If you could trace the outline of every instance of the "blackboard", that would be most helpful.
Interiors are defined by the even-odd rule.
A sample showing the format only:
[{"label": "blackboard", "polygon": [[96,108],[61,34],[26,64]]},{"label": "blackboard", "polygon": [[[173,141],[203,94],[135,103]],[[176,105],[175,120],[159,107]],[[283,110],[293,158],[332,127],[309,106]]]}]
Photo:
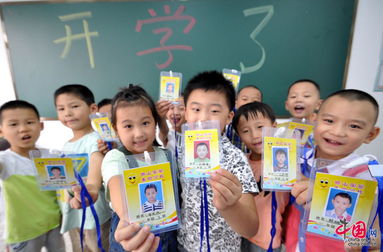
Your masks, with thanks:
[{"label": "blackboard", "polygon": [[342,88],[348,53],[355,9],[355,2],[351,0],[196,0],[188,1],[144,1],[112,2],[9,4],[1,6],[2,17],[7,37],[14,82],[17,97],[35,103],[44,117],[56,117],[52,96],[55,89],[64,84],[79,83],[87,85],[95,94],[97,101],[114,95],[119,88],[130,83],[141,83],[154,99],[158,99],[159,80],[160,72],[170,70],[183,73],[183,84],[199,71],[210,70],[221,70],[225,68],[243,70],[240,85],[255,84],[260,87],[264,94],[264,101],[272,106],[279,116],[285,116],[284,103],[288,85],[297,79],[308,78],[316,80],[322,86],[322,97]]}]

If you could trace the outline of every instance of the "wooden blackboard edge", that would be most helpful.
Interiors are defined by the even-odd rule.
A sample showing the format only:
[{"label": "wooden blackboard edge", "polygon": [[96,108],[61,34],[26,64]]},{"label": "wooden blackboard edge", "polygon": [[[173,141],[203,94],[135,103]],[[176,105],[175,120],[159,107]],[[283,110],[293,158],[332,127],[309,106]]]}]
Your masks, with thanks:
[{"label": "wooden blackboard edge", "polygon": [[348,73],[350,61],[351,53],[353,42],[353,38],[355,30],[355,26],[357,11],[359,4],[359,0],[355,0],[354,5],[354,9],[352,22],[351,29],[348,46],[347,55],[346,60],[344,73],[343,78],[342,89],[345,89],[347,82]]},{"label": "wooden blackboard edge", "polygon": [[3,36],[6,53],[11,76],[12,85],[14,90],[16,100],[17,99],[19,99],[18,96],[15,83],[15,75],[11,59],[10,51],[9,47],[8,38],[5,25],[3,11],[2,5],[0,5],[0,25],[2,26],[2,30],[3,32],[0,36]]}]

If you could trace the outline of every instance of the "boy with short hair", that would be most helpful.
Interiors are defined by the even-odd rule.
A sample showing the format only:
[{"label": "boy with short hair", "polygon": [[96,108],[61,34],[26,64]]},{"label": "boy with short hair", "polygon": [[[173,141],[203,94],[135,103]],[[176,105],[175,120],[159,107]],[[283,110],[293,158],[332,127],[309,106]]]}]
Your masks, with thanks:
[{"label": "boy with short hair", "polygon": [[[318,113],[317,125],[314,130],[314,136],[316,144],[315,153],[308,158],[307,163],[312,165],[315,158],[319,158],[347,162],[345,163],[356,162],[361,158],[354,151],[364,143],[367,144],[374,140],[380,132],[379,128],[375,126],[379,111],[379,106],[375,99],[369,94],[359,90],[349,89],[335,92],[328,97],[323,103]],[[306,251],[322,251],[330,246],[335,251],[344,251],[344,242],[332,240],[316,236],[306,233],[306,243],[298,244],[298,232],[303,232],[302,230],[298,230],[300,221],[303,215],[299,206],[294,204],[289,207],[289,212],[286,224],[286,245],[287,251],[295,251],[298,245],[300,249],[306,248]],[[336,175],[351,176],[363,179],[372,179],[367,167],[362,168],[358,166],[354,169],[352,168],[345,171],[340,169],[333,169],[330,173]],[[296,197],[296,203],[303,204],[307,201],[308,185],[308,180],[296,183],[293,188],[291,194]]]},{"label": "boy with short hair", "polygon": [[35,106],[25,101],[15,100],[3,104],[0,109],[0,133],[10,144],[10,149],[0,152],[0,168],[1,192],[6,205],[6,242],[10,247],[11,251],[40,251],[42,247],[46,247],[48,251],[65,251],[64,244],[60,231],[60,210],[57,203],[55,191],[41,191],[36,181],[36,172],[34,168],[32,160],[29,159],[29,151],[37,149],[35,144],[40,135],[43,125],[40,121],[38,112]]},{"label": "boy with short hair", "polygon": [[159,200],[156,198],[158,193],[157,188],[155,184],[149,184],[145,186],[144,192],[146,199],[147,199],[142,206],[142,212],[144,213],[163,209],[163,202]]},{"label": "boy with short hair", "polygon": [[314,81],[309,79],[302,79],[296,81],[289,86],[287,98],[285,102],[285,108],[290,114],[293,118],[300,119],[304,119],[310,121],[314,121],[316,112],[319,108],[321,104],[322,100],[320,98],[320,88],[318,84]]},{"label": "boy with short hair", "polygon": [[[255,179],[257,182],[260,193],[253,197],[259,218],[259,227],[258,232],[254,236],[243,239],[241,249],[245,252],[266,251],[269,247],[271,239],[270,231],[272,226],[271,221],[271,216],[272,210],[271,208],[272,196],[271,192],[263,191],[261,185],[262,163],[263,142],[262,129],[265,127],[276,127],[275,115],[271,108],[266,104],[258,102],[254,102],[241,106],[236,112],[232,124],[235,130],[241,138],[241,139],[250,151],[247,157]],[[276,216],[276,231],[272,245],[273,251],[280,251],[281,243],[281,238],[282,228],[281,224],[282,220],[282,215],[289,201],[289,193],[283,192],[276,192],[277,207]]]},{"label": "boy with short hair", "polygon": [[351,196],[347,193],[343,192],[338,192],[333,198],[331,202],[334,207],[333,209],[328,210],[325,212],[325,216],[339,220],[345,220],[350,223],[352,217],[346,210],[352,206],[352,200]]},{"label": "boy with short hair", "polygon": [[[253,198],[253,194],[258,192],[257,185],[245,156],[240,150],[233,146],[224,134],[225,126],[232,120],[235,103],[235,90],[231,83],[223,77],[221,73],[214,71],[200,73],[190,80],[185,88],[184,97],[186,107],[185,116],[188,123],[215,120],[219,121],[222,138],[220,151],[221,169],[211,175],[207,187],[209,230],[209,241],[211,251],[240,251],[241,235],[249,237],[253,236],[258,230],[258,217]],[[200,242],[201,220],[200,209],[201,201],[200,180],[186,181],[184,167],[182,160],[184,155],[182,146],[178,145],[178,163],[180,170],[180,182],[182,186],[181,227],[178,234],[179,251],[198,251],[202,245],[202,251],[207,251],[207,242],[206,237]],[[132,225],[121,224],[117,228],[115,236],[117,241],[130,248],[140,248],[144,251],[154,251],[157,245],[155,239],[149,239],[149,230]]]},{"label": "boy with short hair", "polygon": [[[93,93],[85,86],[78,84],[64,85],[54,92],[54,100],[59,120],[66,126],[72,130],[74,136],[64,146],[63,150],[74,153],[87,153],[89,157],[89,167],[88,178],[98,177],[89,175],[95,173],[101,174],[101,164],[103,156],[98,150],[97,146],[98,134],[92,128],[89,115],[97,111],[97,106],[94,101]],[[71,192],[62,190],[65,196],[65,202],[60,202],[63,214],[62,233],[68,231],[71,238],[74,251],[81,251],[79,228],[81,227],[82,209],[74,209],[70,207],[78,208],[77,202],[71,194]],[[100,189],[100,192],[95,192],[95,194],[99,193],[98,199],[94,204],[99,220],[101,227],[103,248],[108,251],[109,245],[109,238],[108,240],[111,211],[106,200],[104,191]],[[86,207],[87,217],[85,222],[84,235],[84,244],[89,251],[98,251],[96,227],[90,207]],[[87,188],[89,191],[93,188]],[[87,182],[93,182],[88,180]]]},{"label": "boy with short hair", "polygon": [[[262,102],[262,99],[263,95],[260,89],[254,85],[248,85],[238,90],[236,97],[235,106],[234,112],[242,106],[249,103],[256,101],[257,102]],[[226,129],[226,135],[233,145],[242,150],[244,153],[248,153],[249,151],[246,147],[246,146],[241,140],[239,136],[232,126],[232,123],[229,123]]]},{"label": "boy with short hair", "polygon": [[99,114],[100,113],[109,113],[107,114],[111,115],[112,107],[112,99],[106,98],[102,99],[97,105]]}]

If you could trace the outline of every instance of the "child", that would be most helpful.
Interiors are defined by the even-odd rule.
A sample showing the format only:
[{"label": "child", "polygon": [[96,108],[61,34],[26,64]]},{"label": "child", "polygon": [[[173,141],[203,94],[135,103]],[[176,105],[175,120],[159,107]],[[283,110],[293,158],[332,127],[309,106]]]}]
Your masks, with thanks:
[{"label": "child", "polygon": [[104,98],[106,99],[102,99],[97,105],[99,114],[100,113],[106,113],[110,115],[111,115],[112,106],[111,101],[112,103],[112,100],[108,98]]},{"label": "child", "polygon": [[287,154],[285,150],[283,149],[277,149],[275,152],[276,159],[276,163],[273,168],[274,172],[286,172],[288,171],[287,160]]},{"label": "child", "polygon": [[[124,213],[124,208],[122,203],[124,199],[121,190],[121,186],[120,175],[124,169],[129,169],[129,165],[126,159],[125,155],[134,154],[141,154],[147,151],[156,153],[155,160],[161,162],[167,162],[168,160],[165,151],[155,145],[155,137],[156,125],[160,122],[160,118],[158,114],[154,103],[147,93],[139,86],[132,85],[121,90],[113,99],[112,120],[112,124],[118,135],[123,146],[120,148],[109,151],[104,158],[102,165],[102,178],[107,188],[107,196],[111,201],[114,212],[112,218],[111,231],[110,235],[111,243],[111,250],[116,251],[132,250],[136,249],[145,241],[154,247],[158,246],[159,239],[154,237],[150,232],[148,226],[141,228],[138,223],[128,224],[127,217]],[[176,230],[160,234],[162,235],[162,251],[173,251],[177,248],[176,241]],[[116,243],[115,236],[120,243],[118,234],[114,235],[118,224],[120,228],[126,228],[135,232],[130,233],[129,239],[131,242],[127,246],[125,241],[120,244]],[[148,164],[142,160],[136,159],[138,166],[144,166]]]},{"label": "child", "polygon": [[208,145],[204,142],[202,142],[197,144],[195,154],[196,154],[196,158],[193,160],[198,163],[202,163],[209,162],[208,153],[209,155],[209,149]]},{"label": "child", "polygon": [[[73,131],[73,137],[64,145],[63,150],[74,153],[87,153],[89,157],[89,169],[87,182],[92,183],[93,174],[100,174],[103,155],[98,151],[97,146],[98,134],[93,130],[89,116],[92,113],[96,112],[97,106],[94,101],[93,93],[87,87],[78,84],[64,85],[54,92],[54,99],[59,121]],[[63,190],[60,192],[65,195],[65,201],[60,203],[63,216],[63,221],[61,231],[63,233],[68,231],[71,238],[73,251],[81,251],[80,242],[80,230],[82,218],[82,209],[72,209],[71,206],[77,208],[76,201],[72,199],[71,192]],[[108,241],[109,228],[111,215],[110,209],[105,199],[103,190],[101,189],[99,198],[94,204],[99,220],[101,226],[102,240],[103,245],[106,250],[109,248]],[[98,251],[96,225],[90,207],[88,207],[84,230],[84,244],[89,251]]]},{"label": "child", "polygon": [[52,175],[50,179],[65,179],[65,176],[62,176],[60,167],[55,166],[53,167],[52,167],[50,171],[51,171]]},{"label": "child", "polygon": [[345,220],[350,223],[352,217],[346,210],[352,206],[352,199],[351,197],[348,193],[342,192],[336,194],[332,200],[332,204],[334,208],[325,212],[325,216],[339,220]]},{"label": "child", "polygon": [[[207,186],[209,219],[209,238],[211,251],[236,251],[240,249],[241,235],[250,236],[254,235],[258,228],[258,218],[252,197],[252,193],[257,193],[258,189],[245,156],[242,152],[233,146],[224,134],[222,136],[221,161],[221,169],[212,175]],[[200,73],[190,80],[185,90],[184,97],[186,106],[185,119],[190,123],[199,121],[218,120],[220,124],[220,130],[223,134],[226,124],[231,121],[235,102],[235,92],[231,83],[222,76],[218,71]],[[181,211],[182,225],[178,235],[179,251],[197,251],[202,244],[204,252],[207,248],[206,238],[200,242],[200,211],[201,193],[199,180],[186,181],[184,175],[183,155],[181,146],[179,146],[178,161],[181,176],[180,180],[182,187],[182,203]],[[152,251],[158,242],[148,235],[148,230],[141,229],[136,225],[124,225],[120,224],[116,233],[116,239],[122,243],[125,249],[133,250],[141,247],[143,251]],[[133,236],[135,232],[139,233]]]},{"label": "child", "polygon": [[163,209],[163,202],[159,200],[156,199],[158,193],[157,188],[155,184],[147,184],[144,190],[145,196],[147,200],[143,205],[142,208],[142,212],[144,212],[144,213]]},{"label": "child", "polygon": [[[240,108],[240,107],[244,105],[255,101],[260,102],[262,101],[262,97],[263,95],[260,89],[254,85],[249,85],[240,89],[237,94],[236,99],[235,106],[235,110]],[[249,151],[241,140],[237,133],[233,128],[231,123],[227,126],[226,133],[226,134],[229,139],[232,143],[232,144],[243,151],[243,152],[248,153]]]},{"label": "child", "polygon": [[315,111],[318,110],[321,103],[320,94],[320,87],[315,81],[306,79],[301,79],[303,80],[298,80],[291,84],[288,89],[288,93],[287,98],[285,102],[285,107],[292,117],[298,119],[304,119],[309,121],[313,121],[315,115]]},{"label": "child", "polygon": [[263,95],[260,89],[254,85],[248,85],[238,90],[236,98],[236,106],[235,104],[236,109],[238,109],[243,105],[257,101],[258,102],[262,102],[262,97]]},{"label": "child", "polygon": [[[330,95],[323,103],[318,113],[317,125],[314,130],[314,136],[316,144],[315,153],[306,162],[312,165],[314,157],[324,159],[341,161],[349,163],[357,161],[360,157],[353,153],[360,146],[364,143],[368,144],[378,136],[380,129],[375,126],[379,111],[379,106],[375,99],[370,95],[362,91],[350,89],[336,92]],[[322,251],[330,247],[335,251],[344,251],[344,243],[341,241],[336,241],[312,235],[307,232],[305,244],[298,244],[298,238],[299,224],[304,212],[295,204],[289,206],[286,225],[286,245],[287,251],[296,251],[298,245],[301,250],[306,248],[306,251]],[[292,195],[296,197],[296,203],[300,204],[304,204],[307,199],[308,180],[296,183],[291,191]],[[352,173],[354,177],[365,179],[372,179],[368,169],[360,169],[356,170],[351,169],[344,171],[336,171],[331,174],[340,175],[346,175]]]},{"label": "child", "polygon": [[15,100],[3,104],[0,109],[0,133],[10,144],[10,149],[0,152],[0,174],[2,199],[6,205],[6,242],[10,247],[11,251],[40,251],[45,246],[48,251],[65,251],[64,244],[60,231],[60,210],[56,200],[56,191],[40,191],[35,178],[36,174],[33,163],[29,158],[29,151],[36,149],[35,144],[44,125],[39,121],[39,114],[35,106],[25,101]]},{"label": "child", "polygon": [[[254,176],[257,181],[260,190],[260,194],[254,196],[255,206],[256,206],[259,218],[259,228],[257,234],[252,237],[248,237],[242,241],[242,251],[247,252],[266,250],[268,249],[271,239],[270,231],[271,229],[271,205],[272,195],[268,192],[262,191],[261,185],[262,163],[262,127],[276,127],[275,116],[272,110],[268,105],[258,102],[254,102],[242,106],[237,110],[233,119],[233,126],[243,142],[251,152],[247,156]],[[273,251],[280,251],[281,247],[281,235],[282,229],[281,225],[282,219],[282,215],[289,199],[289,193],[283,192],[276,192],[276,196],[278,208],[276,218],[276,233],[272,244]]]}]

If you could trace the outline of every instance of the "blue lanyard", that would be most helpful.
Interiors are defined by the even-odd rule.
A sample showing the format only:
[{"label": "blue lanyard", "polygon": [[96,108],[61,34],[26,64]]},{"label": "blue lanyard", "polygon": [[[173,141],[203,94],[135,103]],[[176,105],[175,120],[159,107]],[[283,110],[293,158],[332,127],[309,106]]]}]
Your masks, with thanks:
[{"label": "blue lanyard", "polygon": [[270,231],[271,239],[268,250],[266,251],[271,252],[273,251],[273,250],[272,246],[273,242],[276,232],[276,213],[278,206],[276,198],[276,193],[274,190],[271,195],[272,195],[272,205],[271,222],[272,226]]},{"label": "blue lanyard", "polygon": [[202,251],[203,246],[203,242],[205,230],[206,230],[206,235],[207,251],[210,252],[209,233],[209,220],[208,209],[207,188],[207,183],[205,178],[204,178],[200,180],[201,201],[200,214],[200,252]]},{"label": "blue lanyard", "polygon": [[102,250],[100,251],[105,252],[102,245],[101,236],[101,231],[98,216],[94,207],[94,203],[81,177],[77,172],[78,171],[74,170],[75,176],[79,183],[81,187],[81,204],[83,212],[82,217],[80,232],[80,241],[82,252],[83,250],[83,244],[84,228],[86,216],[86,198],[88,199],[90,208],[93,216],[95,220],[96,226],[97,235],[98,247]]}]

